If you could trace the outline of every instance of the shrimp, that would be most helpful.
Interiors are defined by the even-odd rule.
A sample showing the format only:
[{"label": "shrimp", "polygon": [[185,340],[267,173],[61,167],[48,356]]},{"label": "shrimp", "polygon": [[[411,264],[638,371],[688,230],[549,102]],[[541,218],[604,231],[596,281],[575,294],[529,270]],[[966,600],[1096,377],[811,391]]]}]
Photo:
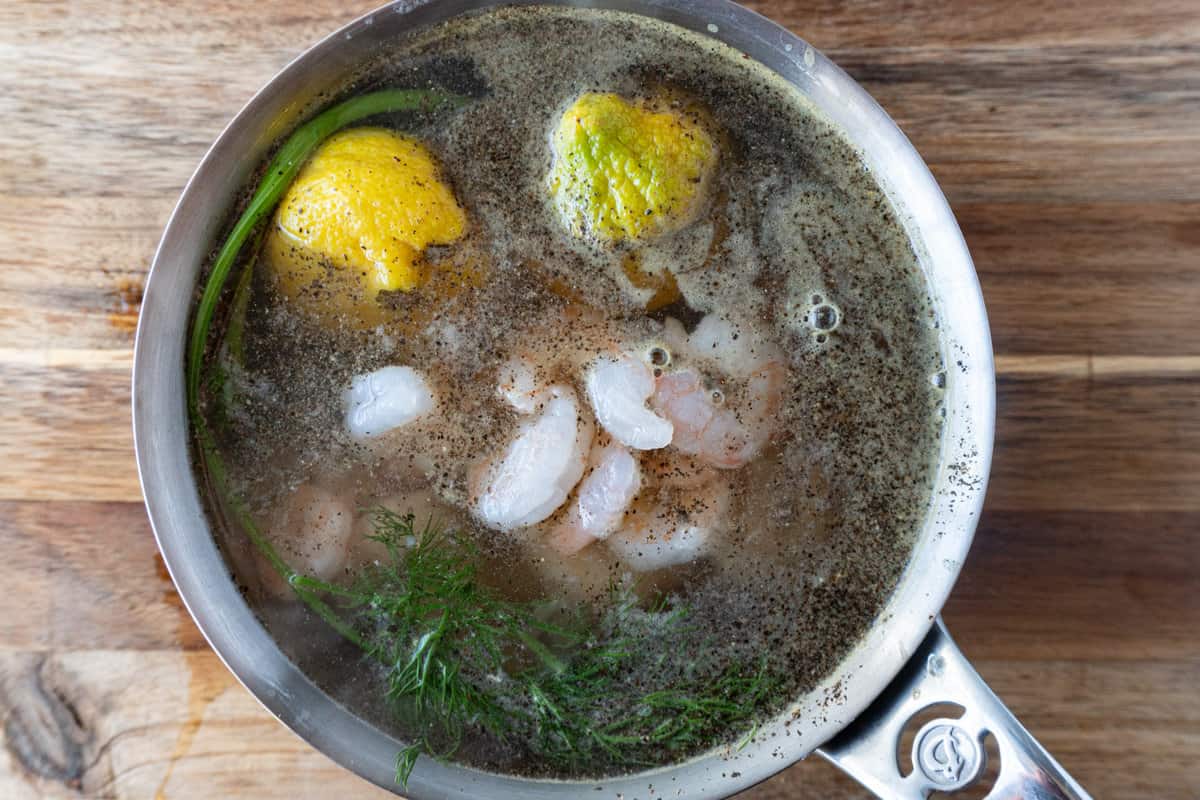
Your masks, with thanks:
[{"label": "shrimp", "polygon": [[772,433],[773,419],[780,407],[784,374],[782,365],[770,364],[750,376],[741,393],[745,400],[740,411],[727,406],[727,395],[719,389],[709,389],[699,373],[691,369],[671,373],[659,379],[653,400],[654,406],[675,425],[671,444],[684,453],[697,456],[708,464],[723,469],[739,468],[749,462],[761,449]]},{"label": "shrimp", "polygon": [[343,394],[345,409],[345,427],[352,437],[359,440],[371,439],[425,417],[435,409],[435,397],[425,377],[415,369],[405,366],[388,366],[372,372],[354,377],[349,388]]},{"label": "shrimp", "polygon": [[535,369],[528,356],[515,356],[500,367],[498,378],[497,393],[508,405],[520,414],[529,414],[535,411],[537,387]]},{"label": "shrimp", "polygon": [[717,371],[736,378],[746,379],[774,362],[782,365],[784,355],[779,348],[765,339],[759,330],[750,324],[738,322],[718,314],[708,314],[699,322],[686,341],[685,350],[693,358],[712,365]]},{"label": "shrimp", "polygon": [[664,447],[672,442],[673,424],[647,407],[646,402],[655,392],[655,375],[646,364],[630,355],[624,353],[618,356],[600,356],[589,366],[584,379],[585,389],[598,423],[615,439],[628,447],[640,450],[650,450]]},{"label": "shrimp", "polygon": [[538,416],[523,423],[503,454],[477,465],[469,479],[470,505],[476,517],[490,527],[506,532],[538,523],[548,518],[561,505],[582,477],[593,434],[591,420],[583,416],[575,393],[568,385],[554,384],[537,393],[535,407],[542,409]]},{"label": "shrimp", "polygon": [[[776,347],[764,342],[750,327],[737,325],[724,318],[710,315],[703,319],[684,344],[685,352],[696,364],[664,373],[657,380],[651,406],[673,425],[672,446],[684,453],[696,456],[708,464],[723,469],[733,469],[745,465],[760,451],[772,434],[775,419],[781,406],[786,375],[783,357]],[[705,371],[719,374],[722,380],[711,382],[706,379]],[[677,325],[667,327],[674,332]]]},{"label": "shrimp", "polygon": [[590,471],[580,484],[576,496],[565,517],[556,527],[550,538],[550,545],[563,556],[572,555],[597,540],[605,539],[622,523],[627,509],[641,489],[642,475],[638,460],[624,447],[617,443],[593,448],[590,459]]},{"label": "shrimp", "polygon": [[595,354],[615,348],[614,325],[597,312],[577,312],[569,325],[569,342],[561,335],[550,335],[561,328],[563,320],[556,317],[535,325],[498,369],[496,392],[502,403],[525,418],[505,451],[476,464],[468,473],[468,505],[476,518],[488,526],[504,532],[539,524],[553,515],[564,503],[582,477],[591,450],[594,426],[589,409],[582,407],[572,381]]},{"label": "shrimp", "polygon": [[[354,511],[352,503],[329,488],[314,482],[305,482],[290,494],[266,527],[265,535],[276,547],[284,561],[296,572],[327,581],[336,577],[345,567],[354,526]],[[287,584],[262,558],[260,562],[263,587],[271,594],[281,598],[291,594]]]},{"label": "shrimp", "polygon": [[690,562],[709,552],[717,535],[722,531],[730,504],[731,490],[727,481],[719,477],[691,489],[663,485],[656,493],[640,498],[625,516],[625,525],[606,540],[606,545],[633,569],[640,572],[654,570]]}]

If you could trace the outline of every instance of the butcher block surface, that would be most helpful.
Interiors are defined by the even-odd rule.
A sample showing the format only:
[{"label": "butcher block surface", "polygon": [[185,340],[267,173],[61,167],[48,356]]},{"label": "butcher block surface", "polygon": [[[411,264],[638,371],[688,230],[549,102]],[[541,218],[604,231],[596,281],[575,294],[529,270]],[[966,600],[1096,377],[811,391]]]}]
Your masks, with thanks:
[{"label": "butcher block surface", "polygon": [[[960,221],[983,284],[997,357],[998,411],[995,458],[986,508],[969,560],[943,616],[978,671],[1053,754],[1098,798],[1200,798],[1200,3],[1190,0],[1128,2],[780,0],[750,4],[820,48],[866,87],[899,123],[932,168]],[[309,44],[373,6],[372,0],[142,0],[138,2],[9,0],[0,5],[0,565],[0,798],[255,798],[380,798],[391,796],[338,767],[280,726],[231,676],[199,635],[163,567],[144,512],[133,456],[130,417],[131,350],[143,284],[157,239],[187,178],[228,119],[274,73]],[[866,792],[815,756],[744,794],[754,800],[863,798]]]}]

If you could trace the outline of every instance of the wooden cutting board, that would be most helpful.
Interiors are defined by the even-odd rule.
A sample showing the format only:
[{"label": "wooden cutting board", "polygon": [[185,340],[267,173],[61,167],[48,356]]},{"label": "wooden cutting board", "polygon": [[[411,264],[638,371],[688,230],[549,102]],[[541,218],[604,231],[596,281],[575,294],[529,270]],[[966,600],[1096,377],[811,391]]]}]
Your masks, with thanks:
[{"label": "wooden cutting board", "polygon": [[[1099,797],[1200,798],[1200,264],[1200,5],[1195,0],[1047,3],[1042,0],[886,1],[779,0],[752,4],[828,53],[872,92],[912,138],[946,191],[973,251],[989,307],[1000,375],[997,448],[987,508],[971,557],[944,616],[980,672],[1068,769]],[[129,413],[130,352],[144,276],[161,228],[198,159],[228,119],[276,70],[310,43],[373,5],[373,0],[8,1],[0,5],[0,561],[7,564],[0,596],[0,798],[310,798],[386,796],[313,751],[273,721],[233,679],[200,638],[161,567],[142,507],[132,454]],[[754,799],[864,797],[866,793],[817,758],[793,767],[745,795]]]}]

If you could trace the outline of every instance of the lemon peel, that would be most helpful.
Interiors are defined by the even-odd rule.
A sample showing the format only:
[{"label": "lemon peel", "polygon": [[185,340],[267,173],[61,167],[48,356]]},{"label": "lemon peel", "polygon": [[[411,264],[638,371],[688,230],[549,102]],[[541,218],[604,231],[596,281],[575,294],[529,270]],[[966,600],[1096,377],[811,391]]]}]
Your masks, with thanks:
[{"label": "lemon peel", "polygon": [[433,155],[419,140],[384,129],[367,127],[345,130],[329,138],[304,166],[279,204],[266,245],[267,262],[274,272],[280,292],[307,310],[322,315],[344,315],[370,325],[379,321],[378,294],[387,291],[411,291],[423,282],[423,251],[430,245],[447,245],[461,238],[466,227],[466,216],[449,187],[443,181]]},{"label": "lemon peel", "polygon": [[584,93],[565,111],[552,135],[553,162],[547,182],[560,218],[575,235],[610,241],[646,238],[678,229],[694,217],[715,162],[716,144],[703,125],[690,115],[644,102],[631,102],[613,93]]}]

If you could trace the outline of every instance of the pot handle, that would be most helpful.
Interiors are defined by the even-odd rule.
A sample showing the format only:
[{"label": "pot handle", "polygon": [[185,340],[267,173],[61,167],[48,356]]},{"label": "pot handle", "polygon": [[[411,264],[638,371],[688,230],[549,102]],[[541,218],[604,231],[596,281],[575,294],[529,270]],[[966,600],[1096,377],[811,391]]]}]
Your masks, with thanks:
[{"label": "pot handle", "polygon": [[[954,643],[939,617],[909,662],[875,702],[839,734],[817,751],[884,800],[922,800],[932,792],[953,793],[976,782],[985,771],[987,758],[984,742],[989,733],[995,738],[1000,758],[1000,769],[987,800],[1090,800],[1090,796],[1036,741],[987,686]],[[911,773],[902,774],[897,757],[902,734],[915,714],[939,702],[957,705],[965,709],[960,719],[939,718],[926,723],[917,732],[912,746]]]}]

